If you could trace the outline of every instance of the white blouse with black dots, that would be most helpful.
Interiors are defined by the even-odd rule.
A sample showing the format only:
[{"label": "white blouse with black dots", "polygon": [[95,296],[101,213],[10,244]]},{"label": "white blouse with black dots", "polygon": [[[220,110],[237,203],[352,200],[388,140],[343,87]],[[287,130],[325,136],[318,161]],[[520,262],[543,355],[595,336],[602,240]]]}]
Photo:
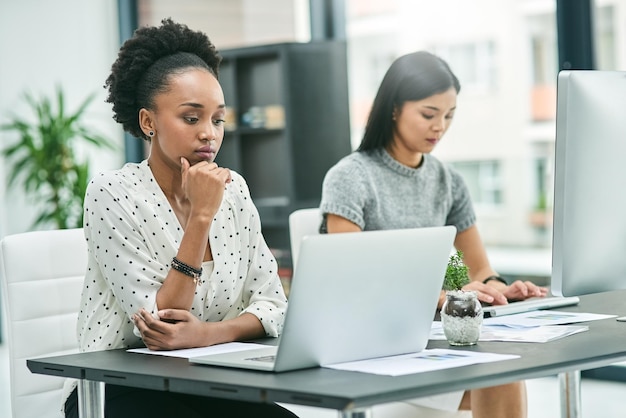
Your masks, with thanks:
[{"label": "white blouse with black dots", "polygon": [[[84,229],[89,251],[87,269],[78,319],[78,334],[81,351],[103,350],[143,345],[130,317],[143,308],[153,313],[157,311],[156,295],[170,268],[171,259],[176,255],[183,233],[183,229],[149,168],[147,161],[137,164],[129,163],[119,170],[102,173],[93,179],[88,188],[84,205]],[[232,171],[232,182],[227,185],[222,204],[211,225],[209,240],[214,261],[203,263],[203,273],[190,312],[204,321],[219,321],[236,317],[244,312],[252,313],[260,319],[267,336],[278,336],[281,332],[287,301],[277,273],[277,264],[262,236],[259,215],[251,199],[247,185],[241,176]]]}]

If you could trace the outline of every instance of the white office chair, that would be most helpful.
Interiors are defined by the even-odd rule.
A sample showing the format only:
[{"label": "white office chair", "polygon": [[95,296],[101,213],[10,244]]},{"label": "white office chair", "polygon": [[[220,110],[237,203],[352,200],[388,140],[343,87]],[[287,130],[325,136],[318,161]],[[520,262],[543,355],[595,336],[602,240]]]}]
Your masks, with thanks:
[{"label": "white office chair", "polygon": [[305,235],[314,235],[319,234],[319,229],[322,219],[322,215],[319,208],[309,208],[305,209],[300,209],[291,213],[289,217],[289,227],[292,265],[295,272],[296,265],[301,241]]},{"label": "white office chair", "polygon": [[26,366],[26,359],[43,356],[61,355],[78,352],[76,326],[83,281],[87,263],[87,248],[82,228],[61,230],[29,232],[7,236],[0,242],[0,276],[2,303],[6,317],[8,350],[9,354],[12,413],[13,418],[60,418],[63,379],[57,377],[32,374]]}]

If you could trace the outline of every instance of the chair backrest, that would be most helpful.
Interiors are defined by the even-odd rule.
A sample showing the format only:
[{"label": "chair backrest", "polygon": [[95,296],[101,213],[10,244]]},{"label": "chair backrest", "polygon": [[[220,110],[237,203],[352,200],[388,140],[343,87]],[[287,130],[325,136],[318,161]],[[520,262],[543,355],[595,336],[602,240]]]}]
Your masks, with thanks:
[{"label": "chair backrest", "polygon": [[301,241],[304,236],[319,234],[319,229],[322,219],[322,215],[319,208],[308,208],[306,209],[300,209],[291,213],[289,217],[289,227],[292,265],[295,272],[295,270]]},{"label": "chair backrest", "polygon": [[0,278],[2,302],[6,316],[12,411],[13,418],[36,417],[40,418],[61,417],[62,390],[64,379],[50,376],[32,374],[26,366],[26,359],[43,356],[61,355],[78,352],[76,326],[82,288],[87,262],[87,248],[82,228],[47,231],[36,231],[6,236],[0,243]]}]

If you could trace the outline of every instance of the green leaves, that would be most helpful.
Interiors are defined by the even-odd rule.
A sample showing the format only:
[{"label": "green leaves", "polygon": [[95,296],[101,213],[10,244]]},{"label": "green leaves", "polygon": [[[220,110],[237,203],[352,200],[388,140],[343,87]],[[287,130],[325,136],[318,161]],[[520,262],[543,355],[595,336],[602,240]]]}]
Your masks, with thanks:
[{"label": "green leaves", "polygon": [[447,291],[452,290],[460,290],[464,286],[470,282],[469,273],[468,275],[469,269],[463,262],[463,253],[457,249],[456,253],[451,255],[449,259],[444,280],[443,289]]},{"label": "green leaves", "polygon": [[11,164],[12,169],[8,179],[8,184],[13,185],[21,181],[26,192],[34,201],[43,203],[43,207],[33,226],[49,223],[54,223],[57,228],[62,229],[77,227],[82,227],[82,207],[89,176],[88,161],[79,161],[75,154],[76,145],[82,141],[92,146],[114,149],[113,144],[107,139],[93,132],[82,124],[82,118],[86,109],[93,99],[93,94],[86,98],[73,114],[66,114],[64,95],[61,88],[57,88],[54,106],[49,98],[45,97],[38,101],[30,95],[26,94],[25,99],[35,116],[34,123],[17,116],[9,123],[0,126],[0,130],[17,132],[19,138],[16,142],[3,149],[3,154]]}]

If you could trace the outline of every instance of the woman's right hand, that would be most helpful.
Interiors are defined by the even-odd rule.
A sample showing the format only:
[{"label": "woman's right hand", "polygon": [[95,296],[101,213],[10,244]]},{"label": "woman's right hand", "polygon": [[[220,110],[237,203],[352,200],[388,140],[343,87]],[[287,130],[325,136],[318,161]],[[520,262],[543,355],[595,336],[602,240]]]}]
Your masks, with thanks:
[{"label": "woman's right hand", "polygon": [[474,291],[478,294],[478,298],[481,302],[495,305],[503,305],[508,304],[507,297],[501,292],[493,287],[478,281],[472,281],[463,287],[462,290],[469,291]]},{"label": "woman's right hand", "polygon": [[[493,305],[503,305],[508,303],[507,297],[496,289],[492,287],[477,281],[472,281],[461,289],[467,291],[475,291],[480,302]],[[441,309],[446,298],[446,291],[442,289],[438,303],[438,309]]]},{"label": "woman's right hand", "polygon": [[181,157],[181,167],[182,187],[185,194],[191,205],[190,214],[203,214],[212,218],[218,210],[221,204],[226,184],[230,183],[231,179],[231,174],[229,169],[220,167],[214,162],[210,162],[202,161],[192,166],[186,158]]},{"label": "woman's right hand", "polygon": [[146,347],[152,350],[168,350],[209,346],[222,343],[236,341],[243,341],[258,338],[265,335],[265,331],[259,319],[254,314],[244,313],[232,319],[213,322],[203,322],[187,310],[179,309],[162,309],[155,317],[143,308],[131,317],[139,332]]},{"label": "woman's right hand", "polygon": [[197,318],[186,310],[168,309],[166,317],[155,318],[143,308],[132,317],[134,323],[141,334],[144,344],[151,350],[168,350],[199,347],[204,345],[197,339],[202,333],[203,323]]}]

